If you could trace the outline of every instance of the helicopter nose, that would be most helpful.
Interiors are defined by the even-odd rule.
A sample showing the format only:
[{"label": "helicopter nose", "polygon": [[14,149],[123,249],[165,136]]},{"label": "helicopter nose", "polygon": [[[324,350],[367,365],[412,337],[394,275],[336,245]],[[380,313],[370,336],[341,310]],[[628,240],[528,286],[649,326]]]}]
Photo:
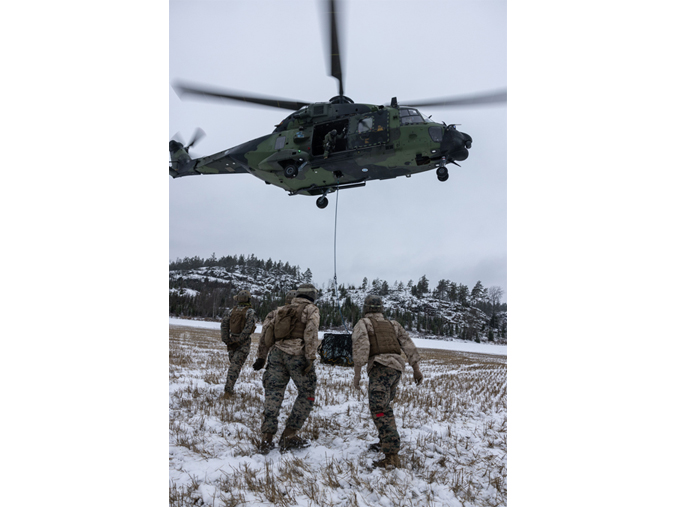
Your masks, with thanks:
[{"label": "helicopter nose", "polygon": [[450,126],[445,131],[442,139],[441,148],[443,152],[450,160],[458,161],[462,161],[468,158],[469,154],[468,149],[471,147],[472,141],[471,137],[467,134],[456,130],[454,126]]}]

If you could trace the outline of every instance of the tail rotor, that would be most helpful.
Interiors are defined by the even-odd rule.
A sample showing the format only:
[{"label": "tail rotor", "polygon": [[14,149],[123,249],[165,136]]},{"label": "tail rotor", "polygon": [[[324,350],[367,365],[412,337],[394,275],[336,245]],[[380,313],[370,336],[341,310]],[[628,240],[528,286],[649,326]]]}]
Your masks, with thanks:
[{"label": "tail rotor", "polygon": [[170,175],[175,178],[181,176],[201,174],[193,169],[197,163],[189,155],[190,148],[200,141],[205,136],[205,132],[200,128],[197,127],[190,142],[186,145],[183,144],[180,134],[176,134],[169,143],[169,148],[171,159],[171,165],[169,169]]}]

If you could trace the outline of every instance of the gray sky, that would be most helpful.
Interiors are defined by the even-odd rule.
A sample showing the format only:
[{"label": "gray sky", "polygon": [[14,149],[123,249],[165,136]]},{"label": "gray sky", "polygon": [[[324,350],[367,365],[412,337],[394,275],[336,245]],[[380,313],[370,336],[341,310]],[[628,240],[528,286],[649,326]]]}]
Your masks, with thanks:
[{"label": "gray sky", "polygon": [[[104,479],[124,466],[138,481],[113,490],[115,505],[139,496],[153,503],[166,486],[165,441],[158,429],[166,426],[167,259],[179,256],[250,252],[332,273],[333,205],[318,211],[313,198],[291,197],[249,176],[202,178],[201,189],[189,178],[171,180],[167,173],[167,140],[179,129],[186,139],[198,125],[210,135],[194,151],[203,155],[269,132],[280,117],[260,110],[176,101],[168,85],[168,70],[177,75],[175,56],[167,57],[167,6],[164,2],[13,3],[6,6],[8,24],[2,32],[4,73],[2,222],[5,332],[7,356],[30,359],[43,375],[25,376],[25,361],[16,361],[2,372],[7,379],[22,378],[22,388],[7,393],[28,421],[39,421],[44,414],[25,401],[27,391],[44,389],[44,378],[57,378],[78,388],[61,390],[59,402],[79,406],[82,378],[95,378],[106,396],[92,397],[80,419],[109,410],[110,401],[141,409],[143,430],[119,432],[120,420],[73,426],[69,420],[55,421],[63,441],[111,435],[115,449],[146,448],[143,459],[133,461],[120,452],[90,474],[78,467],[81,498],[100,494]],[[539,505],[559,486],[558,479],[575,465],[583,479],[560,503],[596,492],[592,504],[663,505],[670,496],[665,487],[645,489],[643,483],[668,484],[669,471],[658,458],[674,453],[674,445],[657,430],[628,459],[649,464],[638,471],[627,466],[626,448],[616,443],[645,422],[645,416],[671,394],[674,343],[664,317],[672,314],[676,250],[673,239],[674,195],[673,151],[675,100],[673,6],[668,3],[543,2],[509,1],[509,140],[510,462],[511,500],[514,505]],[[486,163],[504,139],[504,109],[424,112],[460,124],[476,139],[469,159],[442,185],[430,173],[341,192],[339,279],[379,276],[389,280],[426,275],[460,280],[490,249],[479,242],[494,238],[496,257],[504,255],[504,155]],[[346,48],[346,92],[355,100],[387,103],[392,96],[416,99],[504,86],[504,57],[498,47],[501,64],[471,51],[490,51],[489,39],[504,29],[504,21],[464,35],[456,13],[443,16],[419,1],[380,31],[350,27],[350,45],[385,32],[402,33],[402,19],[416,30],[401,43],[416,50],[408,64],[398,63],[389,79],[382,64],[361,74],[359,67],[375,61],[371,51]],[[248,1],[243,22],[233,15],[203,31],[184,16],[183,35],[206,45],[197,52],[182,51],[189,77],[214,85],[321,101],[336,93],[315,40],[297,41],[282,71],[267,72],[274,62],[244,70],[227,67],[252,41],[254,15],[266,12]],[[274,237],[284,214],[314,219],[307,236],[290,246]],[[317,31],[317,5],[307,4],[307,13],[260,36],[292,39],[294,30]],[[250,30],[233,38],[237,49],[213,54],[211,40],[237,31],[240,26]],[[637,407],[609,426],[608,417],[645,383]],[[394,246],[372,247],[364,232],[374,230],[399,235]],[[416,232],[435,223],[443,233],[425,233],[439,243],[417,251]],[[100,460],[96,450],[78,449],[67,465]],[[464,233],[458,222],[486,216],[474,235]],[[57,489],[68,482],[70,468],[46,478]],[[16,462],[26,461],[24,440],[9,452]],[[245,241],[238,238],[237,220],[252,224]],[[404,271],[402,275],[370,272],[374,265]],[[549,447],[538,444],[556,434],[556,460]],[[377,61],[385,61],[394,50],[387,40]],[[17,499],[30,484],[18,478]],[[619,480],[629,488],[597,488]],[[491,177],[503,186],[489,194]],[[179,121],[176,105],[185,111],[188,119]],[[375,207],[379,221],[364,219]],[[170,229],[167,223],[167,196],[170,189]],[[181,224],[179,213],[198,217]],[[441,250],[442,237],[455,248]],[[57,333],[39,333],[46,323]],[[582,412],[592,424],[578,425]],[[212,242],[198,248],[199,235]],[[53,438],[38,442],[49,450]],[[495,222],[499,234],[486,233]],[[180,231],[190,225],[193,238]],[[244,3],[229,4],[244,12]]]},{"label": "gray sky", "polygon": [[[449,168],[450,179],[441,184],[433,171],[406,178],[369,182],[366,187],[341,191],[338,196],[337,269],[339,283],[360,283],[363,278],[405,282],[426,275],[434,287],[441,277],[473,286],[479,279],[485,287],[499,285],[507,294],[506,169],[506,104],[465,108],[420,108],[435,120],[461,124],[458,128],[474,137],[469,159]],[[391,1],[344,2],[341,48],[345,93],[356,102],[388,104],[395,95],[402,102],[506,89],[506,1]],[[170,80],[179,79],[251,93],[308,101],[325,101],[337,94],[337,80],[328,76],[325,56],[323,3],[315,0],[275,1],[170,1]],[[330,205],[322,211],[315,206],[315,197],[293,196],[250,175],[192,176],[169,181],[170,260],[187,256],[255,254],[258,258],[280,260],[312,270],[316,284],[328,283],[334,272],[334,230],[336,193],[329,195]],[[208,135],[190,151],[193,156],[205,156],[271,132],[288,111],[193,99],[180,100],[170,88],[169,138],[179,132],[186,142],[198,126]]]}]

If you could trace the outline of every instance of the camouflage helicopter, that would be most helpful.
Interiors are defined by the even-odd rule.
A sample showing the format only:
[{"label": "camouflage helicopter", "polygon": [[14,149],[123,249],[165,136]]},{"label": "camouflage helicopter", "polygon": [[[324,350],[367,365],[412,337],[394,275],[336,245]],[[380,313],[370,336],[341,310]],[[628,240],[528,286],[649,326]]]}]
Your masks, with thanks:
[{"label": "camouflage helicopter", "polygon": [[294,111],[277,125],[272,133],[205,157],[191,158],[188,150],[205,134],[199,128],[187,146],[175,139],[169,142],[171,161],[169,173],[174,178],[192,175],[248,173],[285,190],[291,195],[319,196],[315,204],[321,209],[328,205],[327,194],[343,189],[365,186],[367,181],[396,178],[436,169],[437,178],[443,182],[449,179],[448,166],[467,159],[472,143],[471,136],[456,129],[456,125],[433,122],[419,111],[419,107],[446,106],[468,106],[506,102],[506,91],[412,102],[400,105],[395,96],[388,105],[356,103],[344,94],[337,16],[338,0],[324,0],[327,7],[330,30],[330,75],[338,80],[338,95],[325,102],[308,102],[252,95],[175,81],[172,86],[180,97],[191,96],[249,103]]}]

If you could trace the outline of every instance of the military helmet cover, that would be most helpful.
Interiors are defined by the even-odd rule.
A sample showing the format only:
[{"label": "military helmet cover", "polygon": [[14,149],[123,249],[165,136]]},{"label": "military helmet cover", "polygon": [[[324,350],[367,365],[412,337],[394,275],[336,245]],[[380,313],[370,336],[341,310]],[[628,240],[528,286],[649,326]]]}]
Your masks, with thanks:
[{"label": "military helmet cover", "polygon": [[291,291],[287,292],[285,300],[285,304],[289,304],[297,295],[297,291],[295,290],[289,290]]},{"label": "military helmet cover", "polygon": [[298,287],[297,292],[297,297],[304,296],[308,297],[314,302],[317,296],[317,290],[312,284],[306,283],[307,284],[302,284]]},{"label": "military helmet cover", "polygon": [[363,308],[364,313],[383,313],[383,306],[382,297],[375,295],[368,295],[365,299],[364,303]]},{"label": "military helmet cover", "polygon": [[235,297],[235,301],[242,303],[250,302],[251,295],[249,291],[247,290],[240,290],[236,296]]}]

